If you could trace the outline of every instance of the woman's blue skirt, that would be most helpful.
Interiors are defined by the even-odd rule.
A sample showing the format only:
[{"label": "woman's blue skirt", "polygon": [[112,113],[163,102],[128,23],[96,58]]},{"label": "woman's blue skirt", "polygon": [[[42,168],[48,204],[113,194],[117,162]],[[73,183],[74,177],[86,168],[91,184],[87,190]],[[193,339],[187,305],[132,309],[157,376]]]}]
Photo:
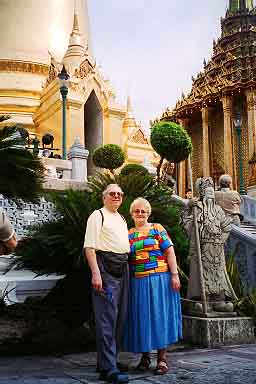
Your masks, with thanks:
[{"label": "woman's blue skirt", "polygon": [[148,352],[155,349],[162,349],[178,341],[182,336],[182,320],[180,298],[180,294],[172,289],[170,280],[172,275],[168,272],[163,273],[154,274],[141,278],[131,278],[130,282],[128,312],[128,320],[125,326],[124,345],[125,350],[131,352]]}]

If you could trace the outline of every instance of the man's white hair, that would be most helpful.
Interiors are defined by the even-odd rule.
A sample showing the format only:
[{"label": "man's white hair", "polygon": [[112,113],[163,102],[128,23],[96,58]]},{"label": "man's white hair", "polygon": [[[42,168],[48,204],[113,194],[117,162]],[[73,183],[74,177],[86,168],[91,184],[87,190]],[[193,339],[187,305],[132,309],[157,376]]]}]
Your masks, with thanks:
[{"label": "man's white hair", "polygon": [[123,194],[123,192],[121,188],[118,184],[109,184],[102,193],[102,196],[105,197],[113,187],[118,187]]},{"label": "man's white hair", "polygon": [[230,186],[232,183],[232,177],[230,175],[226,174],[222,175],[221,175],[219,179],[219,184],[221,188],[226,188],[230,187]]}]

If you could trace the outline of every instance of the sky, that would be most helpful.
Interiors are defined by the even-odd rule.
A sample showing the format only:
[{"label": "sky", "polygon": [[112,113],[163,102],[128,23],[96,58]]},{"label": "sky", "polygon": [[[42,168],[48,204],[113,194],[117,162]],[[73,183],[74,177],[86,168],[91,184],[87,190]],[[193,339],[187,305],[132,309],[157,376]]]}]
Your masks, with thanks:
[{"label": "sky", "polygon": [[92,41],[94,54],[96,61],[102,68],[104,76],[111,81],[116,93],[118,102],[122,105],[126,104],[127,96],[130,95],[135,118],[142,123],[142,127],[148,132],[149,121],[159,117],[167,107],[173,107],[181,94],[189,91],[191,87],[191,76],[196,74],[203,69],[203,60],[211,58],[212,48],[212,41],[220,36],[220,16],[224,17],[227,6],[229,0],[88,0]]}]

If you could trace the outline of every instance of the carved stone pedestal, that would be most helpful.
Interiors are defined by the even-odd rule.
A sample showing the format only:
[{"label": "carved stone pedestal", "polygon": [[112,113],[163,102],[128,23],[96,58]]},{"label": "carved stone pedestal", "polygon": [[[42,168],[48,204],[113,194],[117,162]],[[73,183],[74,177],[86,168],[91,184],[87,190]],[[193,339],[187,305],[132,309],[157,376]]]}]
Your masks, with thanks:
[{"label": "carved stone pedestal", "polygon": [[250,317],[237,317],[215,318],[208,318],[188,316],[183,316],[183,335],[184,341],[194,345],[210,348],[214,348],[225,345],[247,344],[256,343],[255,328],[253,321]]}]

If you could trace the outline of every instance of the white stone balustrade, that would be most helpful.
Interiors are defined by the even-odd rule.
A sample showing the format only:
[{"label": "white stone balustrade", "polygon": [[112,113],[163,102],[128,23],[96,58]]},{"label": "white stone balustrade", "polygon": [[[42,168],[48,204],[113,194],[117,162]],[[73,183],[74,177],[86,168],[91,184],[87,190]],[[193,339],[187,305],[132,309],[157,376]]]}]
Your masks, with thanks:
[{"label": "white stone balustrade", "polygon": [[244,221],[256,225],[256,198],[251,197],[247,195],[242,195],[243,199],[241,207],[241,213],[242,213],[244,217]]},{"label": "white stone balustrade", "polygon": [[78,137],[75,142],[70,149],[68,156],[68,160],[57,159],[53,158],[43,157],[42,159],[45,169],[45,179],[44,188],[47,190],[51,190],[62,191],[70,188],[75,189],[79,189],[83,190],[86,186],[87,176],[87,161],[89,152],[80,142]]}]

